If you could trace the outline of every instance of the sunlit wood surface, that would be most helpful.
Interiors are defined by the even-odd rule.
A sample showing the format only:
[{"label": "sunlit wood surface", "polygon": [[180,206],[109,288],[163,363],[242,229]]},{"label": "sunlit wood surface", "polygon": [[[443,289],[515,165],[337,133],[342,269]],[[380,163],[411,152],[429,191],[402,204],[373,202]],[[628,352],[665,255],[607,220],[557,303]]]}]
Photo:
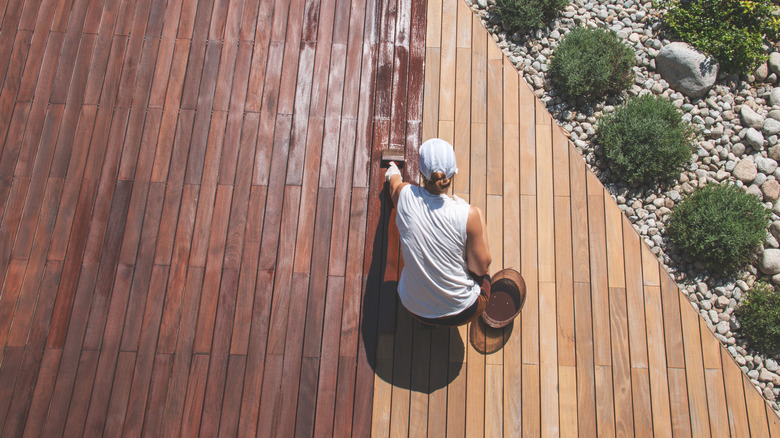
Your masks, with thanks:
[{"label": "sunlit wood surface", "polygon": [[[0,0],[0,436],[376,436],[615,435],[778,435],[780,424],[659,265],[462,0]],[[529,286],[529,298],[502,351],[485,357],[470,347],[467,328],[431,330],[415,324],[396,301],[395,284],[403,264],[378,158],[383,147],[406,147],[406,178],[417,175],[416,145],[434,135],[454,142],[460,167],[454,191],[487,211],[495,269],[517,266]]]},{"label": "sunlit wood surface", "polygon": [[[489,35],[480,20],[462,0],[428,0],[422,138],[441,137],[453,143],[459,160],[454,192],[485,211],[493,259],[492,272],[511,266],[521,271],[529,290],[526,304],[503,349],[489,356],[478,353],[469,342],[469,330],[427,329],[415,323],[398,304],[394,330],[380,331],[372,427],[374,436],[600,436],[780,436],[778,418],[676,286],[554,121]],[[390,244],[388,260],[398,251]]]}]

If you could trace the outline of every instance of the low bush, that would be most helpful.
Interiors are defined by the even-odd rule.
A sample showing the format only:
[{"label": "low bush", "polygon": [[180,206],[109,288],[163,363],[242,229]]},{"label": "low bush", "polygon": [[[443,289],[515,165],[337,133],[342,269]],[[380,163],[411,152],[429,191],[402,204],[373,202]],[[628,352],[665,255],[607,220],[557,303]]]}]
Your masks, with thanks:
[{"label": "low bush", "polygon": [[780,295],[768,284],[761,282],[756,282],[748,292],[745,301],[736,309],[735,314],[740,326],[739,332],[750,344],[754,348],[762,352],[771,353],[780,349]]},{"label": "low bush", "polygon": [[679,174],[681,167],[691,158],[693,130],[689,123],[684,121],[681,114],[669,100],[660,97],[656,98],[648,94],[631,100],[611,113],[600,117],[597,133],[612,173],[620,179],[633,184],[659,180]]},{"label": "low bush", "polygon": [[564,94],[574,98],[598,98],[627,89],[632,84],[634,76],[632,68],[635,64],[635,52],[623,43],[614,31],[594,28],[577,27],[564,37],[560,44],[554,51],[549,64],[550,75],[553,81]]},{"label": "low bush", "polygon": [[497,0],[495,9],[505,26],[513,31],[527,32],[544,27],[550,21],[562,10],[569,4],[569,0]]},{"label": "low bush", "polygon": [[780,18],[772,13],[778,9],[770,0],[694,0],[686,2],[675,0],[662,0],[659,5],[666,10],[665,21],[682,39],[702,51],[710,54],[718,60],[725,71],[747,73],[766,57],[762,52],[762,42],[765,37],[776,41],[780,33]]},{"label": "low bush", "polygon": [[667,229],[668,233],[674,244],[690,257],[703,263],[708,269],[730,275],[750,262],[758,246],[766,237],[766,230],[769,218],[769,212],[756,197],[733,185],[708,184],[696,191],[673,209]]}]

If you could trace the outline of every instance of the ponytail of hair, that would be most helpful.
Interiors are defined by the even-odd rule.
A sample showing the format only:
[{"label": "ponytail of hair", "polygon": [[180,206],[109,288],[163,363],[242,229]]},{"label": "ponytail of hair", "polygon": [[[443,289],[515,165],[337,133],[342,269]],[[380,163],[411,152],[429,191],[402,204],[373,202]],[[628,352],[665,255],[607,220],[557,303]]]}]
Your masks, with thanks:
[{"label": "ponytail of hair", "polygon": [[443,172],[433,172],[430,180],[423,178],[424,184],[424,188],[429,192],[436,195],[443,194],[450,188],[452,182],[452,178],[447,178]]}]

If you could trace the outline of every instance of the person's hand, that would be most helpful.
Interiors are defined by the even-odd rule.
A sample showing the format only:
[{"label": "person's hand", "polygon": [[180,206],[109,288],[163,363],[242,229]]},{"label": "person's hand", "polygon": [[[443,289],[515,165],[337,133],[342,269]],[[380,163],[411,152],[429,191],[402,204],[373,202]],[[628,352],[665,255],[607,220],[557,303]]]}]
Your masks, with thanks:
[{"label": "person's hand", "polygon": [[390,164],[387,169],[385,174],[385,178],[388,183],[393,175],[398,175],[402,180],[401,173],[395,162],[390,162]]}]

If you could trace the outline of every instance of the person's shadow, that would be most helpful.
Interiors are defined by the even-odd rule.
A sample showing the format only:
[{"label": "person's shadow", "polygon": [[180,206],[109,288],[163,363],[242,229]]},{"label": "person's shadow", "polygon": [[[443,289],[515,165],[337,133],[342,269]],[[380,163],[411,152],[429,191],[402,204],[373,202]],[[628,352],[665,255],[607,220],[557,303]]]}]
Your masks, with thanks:
[{"label": "person's shadow", "polygon": [[361,330],[368,363],[381,379],[397,387],[425,393],[431,393],[446,386],[458,376],[462,368],[465,351],[464,342],[457,328],[426,326],[415,320],[397,299],[397,280],[400,275],[400,256],[397,233],[390,225],[394,218],[392,206],[384,188],[380,193],[380,214],[375,231],[370,266],[363,296]]}]

